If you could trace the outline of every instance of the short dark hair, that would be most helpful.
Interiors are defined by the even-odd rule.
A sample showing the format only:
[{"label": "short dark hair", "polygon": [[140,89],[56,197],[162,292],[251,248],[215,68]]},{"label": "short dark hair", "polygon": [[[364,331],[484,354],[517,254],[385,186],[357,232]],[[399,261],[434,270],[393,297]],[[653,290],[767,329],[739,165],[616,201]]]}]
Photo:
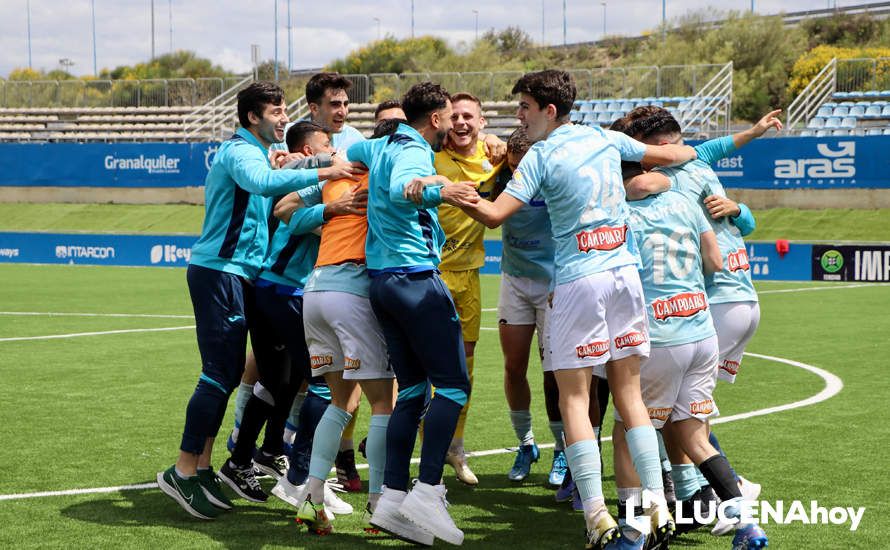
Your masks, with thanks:
[{"label": "short dark hair", "polygon": [[311,135],[315,133],[322,133],[330,135],[330,132],[324,127],[316,123],[309,121],[300,121],[291,126],[288,130],[285,139],[289,152],[296,152],[305,145]]},{"label": "short dark hair", "polygon": [[445,108],[450,100],[450,96],[446,90],[438,84],[430,82],[423,82],[414,85],[405,93],[401,100],[401,105],[406,115],[408,123],[412,124],[418,121],[432,112]]},{"label": "short dark hair", "polygon": [[507,149],[508,153],[524,155],[530,148],[532,144],[526,133],[522,128],[518,128],[510,135],[507,141]]},{"label": "short dark hair", "polygon": [[313,75],[307,83],[305,89],[305,94],[307,103],[314,103],[318,104],[328,89],[348,91],[352,84],[350,80],[340,74],[331,72],[323,72]]},{"label": "short dark hair", "polygon": [[543,70],[525,74],[517,81],[512,90],[512,94],[524,93],[530,95],[538,104],[539,108],[543,109],[548,105],[553,104],[556,108],[558,117],[567,116],[573,107],[577,92],[573,78],[568,72],[557,70]]},{"label": "short dark hair", "polygon": [[376,108],[374,114],[374,118],[376,119],[382,111],[388,110],[390,109],[401,108],[401,102],[397,99],[389,99],[379,103]]},{"label": "short dark hair", "polygon": [[626,115],[627,125],[623,132],[640,140],[645,140],[653,136],[678,134],[682,132],[681,128],[678,122],[669,111],[663,108],[654,106],[642,106],[634,109]]},{"label": "short dark hair", "polygon": [[460,92],[451,96],[452,103],[459,101],[470,101],[475,102],[479,107],[481,111],[482,108],[482,102],[474,95],[468,92]]},{"label": "short dark hair", "polygon": [[398,118],[394,118],[392,119],[386,119],[379,121],[375,126],[371,138],[374,139],[394,134],[401,123],[406,123],[406,120]]},{"label": "short dark hair", "polygon": [[237,93],[237,112],[239,121],[242,127],[249,128],[251,124],[248,114],[253,113],[261,119],[265,105],[271,104],[278,105],[284,102],[284,92],[277,84],[267,81],[258,81],[252,83]]}]

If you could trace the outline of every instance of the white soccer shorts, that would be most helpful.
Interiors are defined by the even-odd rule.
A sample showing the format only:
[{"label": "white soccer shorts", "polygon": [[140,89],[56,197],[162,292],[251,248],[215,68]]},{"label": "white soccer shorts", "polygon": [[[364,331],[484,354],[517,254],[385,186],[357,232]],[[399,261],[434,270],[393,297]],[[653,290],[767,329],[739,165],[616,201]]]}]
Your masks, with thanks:
[{"label": "white soccer shorts", "polygon": [[389,367],[387,350],[381,328],[372,310],[369,299],[349,293],[333,291],[306,292],[303,302],[304,328],[311,361],[312,375],[316,376],[331,372],[343,371],[344,379],[360,380],[394,378],[394,373]]},{"label": "white soccer shorts", "polygon": [[[718,354],[718,344],[715,335],[700,341],[672,346],[660,347],[652,347],[649,357],[642,362],[640,373],[640,384],[643,401],[648,410],[649,417],[655,429],[660,429],[669,418],[674,422],[695,418],[703,422],[719,413],[713,398],[713,392],[716,385],[716,369]],[[621,418],[616,408],[615,419],[621,422]]]},{"label": "white soccer shorts", "polygon": [[733,384],[738,373],[746,345],[754,335],[758,326],[760,318],[760,310],[758,302],[746,301],[711,304],[711,312],[719,343],[718,378]]},{"label": "white soccer shorts", "polygon": [[508,325],[535,325],[537,333],[539,350],[542,354],[542,367],[545,372],[552,371],[552,362],[550,358],[549,339],[547,332],[549,313],[549,282],[525,277],[517,277],[502,272],[498,309],[499,324]]},{"label": "white soccer shorts", "polygon": [[[554,370],[601,366],[611,360],[616,360],[635,355],[647,357],[649,353],[648,323],[643,292],[637,269],[634,265],[628,265],[587,276],[556,287],[550,319],[551,358]],[[602,369],[594,368],[594,374],[601,375]]]}]

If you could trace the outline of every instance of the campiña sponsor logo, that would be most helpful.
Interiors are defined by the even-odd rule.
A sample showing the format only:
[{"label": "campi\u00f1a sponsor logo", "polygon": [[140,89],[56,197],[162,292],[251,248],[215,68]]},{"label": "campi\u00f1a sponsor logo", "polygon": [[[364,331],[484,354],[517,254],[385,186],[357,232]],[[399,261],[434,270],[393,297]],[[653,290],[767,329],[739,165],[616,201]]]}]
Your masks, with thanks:
[{"label": "campi\u00f1a sponsor logo", "polygon": [[165,263],[171,263],[175,264],[181,262],[188,263],[190,259],[191,249],[169,244],[164,245],[159,244],[153,246],[150,251],[150,260],[152,264]]},{"label": "campi\u00f1a sponsor logo", "polygon": [[817,150],[821,158],[798,159],[779,159],[775,161],[774,178],[779,179],[819,179],[842,178],[854,178],[856,174],[855,165],[855,141],[842,141],[837,144],[839,150],[835,151],[827,144],[817,144]]},{"label": "campi\u00f1a sponsor logo", "polygon": [[69,245],[57,245],[55,248],[55,254],[58,259],[107,259],[115,257],[115,251],[114,247],[87,246]]},{"label": "campi\u00f1a sponsor logo", "polygon": [[[774,502],[766,501],[744,501],[733,499],[718,503],[714,501],[708,502],[694,501],[691,516],[684,516],[682,507],[677,508],[677,514],[674,519],[678,525],[687,525],[695,523],[710,524],[717,520],[734,525],[755,523],[761,525],[770,524],[787,525],[797,523],[808,525],[849,525],[849,531],[856,531],[864,517],[865,507],[826,507],[820,505],[818,501],[805,502],[797,500],[789,502],[779,500]],[[629,499],[625,505],[627,524],[641,533],[647,534],[651,532],[650,519],[646,516],[634,516],[634,509],[637,499]],[[654,505],[656,497],[644,490],[642,499],[644,509]]]},{"label": "campi\u00f1a sponsor logo", "polygon": [[151,174],[176,174],[180,173],[179,166],[181,159],[168,157],[165,153],[155,157],[147,157],[141,154],[137,157],[119,158],[112,155],[107,155],[104,159],[104,166],[106,170],[130,170],[145,171]]}]

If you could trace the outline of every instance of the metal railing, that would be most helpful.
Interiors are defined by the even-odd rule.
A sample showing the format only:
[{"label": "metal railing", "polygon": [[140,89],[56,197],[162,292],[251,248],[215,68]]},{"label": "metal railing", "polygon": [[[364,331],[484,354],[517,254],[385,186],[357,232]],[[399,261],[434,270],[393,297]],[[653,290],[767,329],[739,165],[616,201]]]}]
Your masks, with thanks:
[{"label": "metal railing", "polygon": [[786,123],[786,132],[793,132],[798,124],[805,124],[832,95],[837,89],[837,72],[838,62],[837,58],[832,58],[817,74],[787,108]]},{"label": "metal railing", "polygon": [[0,108],[11,108],[69,107],[73,108],[100,107],[171,107],[200,105],[223,92],[229,79],[217,78],[177,79],[113,80],[66,80],[0,81]]},{"label": "metal railing", "polygon": [[237,96],[238,92],[253,80],[253,76],[247,76],[242,79],[220,94],[184,117],[184,139],[189,140],[200,138],[208,138],[212,140],[222,140],[234,131],[237,120],[236,116]]},{"label": "metal railing", "polygon": [[731,109],[733,78],[733,62],[724,65],[717,73],[690,97],[686,101],[685,107],[678,111],[679,122],[685,134],[711,138],[716,134],[728,134],[731,126]]},{"label": "metal railing", "polygon": [[877,58],[864,58],[838,59],[836,73],[837,91],[849,92],[856,91],[877,91],[890,89],[890,57],[881,57]]}]

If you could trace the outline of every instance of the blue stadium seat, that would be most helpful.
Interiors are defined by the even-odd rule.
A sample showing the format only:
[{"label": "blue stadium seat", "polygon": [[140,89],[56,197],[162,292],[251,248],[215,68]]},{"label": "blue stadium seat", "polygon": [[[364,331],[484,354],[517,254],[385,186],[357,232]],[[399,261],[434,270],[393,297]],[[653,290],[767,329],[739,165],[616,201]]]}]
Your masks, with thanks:
[{"label": "blue stadium seat", "polygon": [[829,116],[838,117],[844,117],[848,115],[849,111],[849,107],[842,105],[834,108],[832,114]]},{"label": "blue stadium seat", "polygon": [[607,111],[607,103],[603,101],[598,101],[594,104],[593,108],[593,112],[598,113],[604,112]]},{"label": "blue stadium seat", "polygon": [[595,123],[600,124],[607,124],[611,123],[614,119],[611,113],[607,112],[602,112],[598,114]]},{"label": "blue stadium seat", "polygon": [[841,106],[851,107],[855,105],[855,102],[851,101],[843,101],[838,104]]},{"label": "blue stadium seat", "polygon": [[613,112],[615,111],[619,111],[622,109],[621,105],[623,105],[619,102],[615,101],[611,101],[607,106],[607,111]]},{"label": "blue stadium seat", "polygon": [[866,135],[866,128],[857,127],[850,130],[850,135],[854,136],[861,137]]},{"label": "blue stadium seat", "polygon": [[833,94],[833,98],[838,99],[845,99],[850,97],[850,92],[836,92]]},{"label": "blue stadium seat", "polygon": [[879,94],[880,97],[885,98],[890,98],[890,90],[882,90]]},{"label": "blue stadium seat", "polygon": [[831,134],[830,130],[820,129],[816,131],[816,137],[823,137],[831,135]]},{"label": "blue stadium seat", "polygon": [[871,136],[879,135],[883,135],[884,129],[877,127],[871,127],[873,128],[868,128],[866,132],[866,135]]},{"label": "blue stadium seat", "polygon": [[837,103],[832,101],[833,102],[827,102],[823,104],[823,107],[829,107],[833,108],[837,106],[838,105]]},{"label": "blue stadium seat", "polygon": [[862,94],[863,97],[870,98],[875,98],[880,97],[880,91],[867,91]]},{"label": "blue stadium seat", "polygon": [[849,134],[849,130],[847,129],[833,129],[831,133],[832,136],[848,136]]},{"label": "blue stadium seat", "polygon": [[883,135],[890,135],[890,127],[883,129]]},{"label": "blue stadium seat", "polygon": [[634,102],[630,101],[626,101],[621,103],[620,108],[614,111],[621,111],[626,112],[632,110],[635,106]]},{"label": "blue stadium seat", "polygon": [[643,101],[643,98],[639,97],[634,97],[627,100],[628,101],[634,103]]},{"label": "blue stadium seat", "polygon": [[881,114],[882,118],[890,118],[890,105],[886,105],[882,108],[882,112]]},{"label": "blue stadium seat", "polygon": [[834,108],[824,105],[819,108],[817,113],[816,116],[823,117],[828,117],[832,115],[833,109]]},{"label": "blue stadium seat", "polygon": [[589,112],[585,113],[582,120],[584,124],[588,124],[589,125],[594,123],[597,119],[597,114],[592,112]]},{"label": "blue stadium seat", "polygon": [[584,113],[589,112],[593,110],[593,102],[589,101],[582,101],[581,104],[580,108],[580,112]]},{"label": "blue stadium seat", "polygon": [[839,128],[841,124],[841,119],[837,117],[832,117],[825,120],[824,128],[828,129],[832,129]]},{"label": "blue stadium seat", "polygon": [[579,100],[575,100],[573,103],[573,110],[579,110],[581,106],[583,103],[583,101]]},{"label": "blue stadium seat", "polygon": [[669,98],[667,101],[678,103],[685,101],[687,98],[684,96],[676,96]]},{"label": "blue stadium seat", "polygon": [[584,114],[579,111],[575,110],[574,110],[570,112],[570,121],[574,123],[577,123],[582,121],[584,117]]},{"label": "blue stadium seat", "polygon": [[652,104],[657,101],[660,101],[660,98],[653,97],[649,96],[651,97],[646,97],[640,100],[646,104]]},{"label": "blue stadium seat", "polygon": [[878,105],[872,105],[867,107],[864,114],[861,118],[870,118],[868,119],[877,118],[881,118],[881,113],[882,107]]},{"label": "blue stadium seat", "polygon": [[814,131],[809,129],[805,129],[800,132],[799,136],[802,137],[811,137],[815,135]]},{"label": "blue stadium seat", "polygon": [[849,109],[849,116],[857,118],[865,115],[866,110],[865,106],[860,105],[856,105]]},{"label": "blue stadium seat", "polygon": [[815,117],[810,120],[807,126],[808,128],[815,129],[823,128],[825,125],[825,118]]},{"label": "blue stadium seat", "polygon": [[840,127],[842,128],[851,129],[856,127],[856,119],[853,117],[845,117],[841,120]]}]

